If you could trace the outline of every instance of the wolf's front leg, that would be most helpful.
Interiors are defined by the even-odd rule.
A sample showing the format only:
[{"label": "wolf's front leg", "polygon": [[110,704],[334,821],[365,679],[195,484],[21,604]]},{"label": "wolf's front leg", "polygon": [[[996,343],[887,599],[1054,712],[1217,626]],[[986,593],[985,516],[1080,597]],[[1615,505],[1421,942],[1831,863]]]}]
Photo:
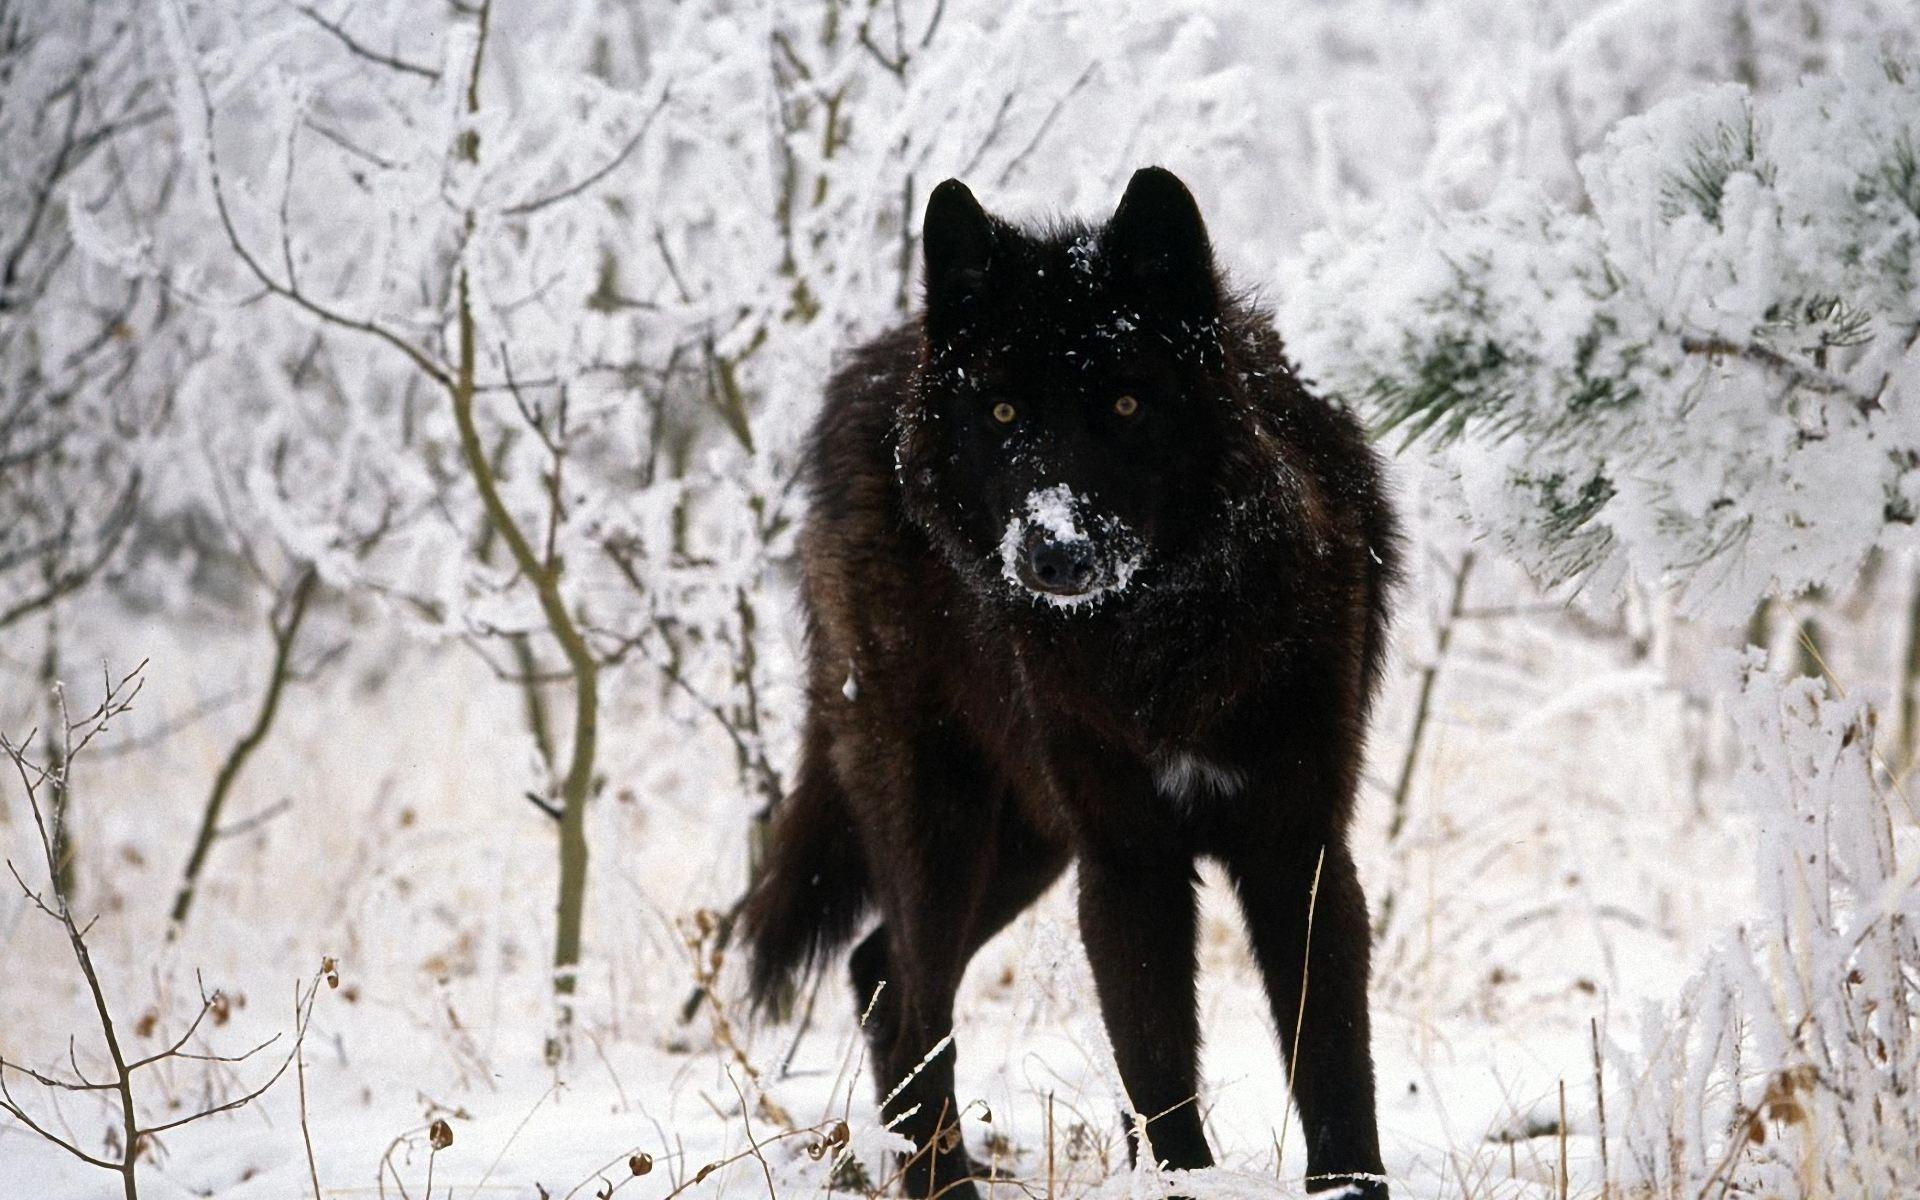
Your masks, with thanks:
[{"label": "wolf's front leg", "polygon": [[1317,1190],[1347,1185],[1360,1200],[1388,1200],[1378,1143],[1367,1003],[1370,932],[1364,896],[1348,851],[1337,839],[1327,846],[1323,863],[1319,846],[1244,845],[1224,861],[1239,897],[1288,1063],[1294,1098],[1307,1139],[1309,1188]]},{"label": "wolf's front leg", "polygon": [[[1131,853],[1095,848],[1084,850],[1079,863],[1079,915],[1082,935],[1094,975],[1104,1020],[1133,1112],[1146,1121],[1146,1135],[1157,1161],[1183,1170],[1213,1165],[1203,1131],[1197,1096],[1198,1035],[1195,991],[1196,951],[1196,878],[1190,856],[1168,849]],[[1140,1152],[1130,1123],[1129,1153]]]}]

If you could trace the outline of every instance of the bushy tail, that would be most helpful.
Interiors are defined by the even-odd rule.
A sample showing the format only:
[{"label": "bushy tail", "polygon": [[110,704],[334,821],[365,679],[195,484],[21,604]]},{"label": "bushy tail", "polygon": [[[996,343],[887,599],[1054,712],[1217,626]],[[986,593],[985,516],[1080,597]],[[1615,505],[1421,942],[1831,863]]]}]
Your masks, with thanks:
[{"label": "bushy tail", "polygon": [[775,814],[761,874],[742,912],[742,928],[750,953],[750,995],[756,1011],[786,1015],[799,979],[817,969],[825,958],[850,940],[869,903],[869,882],[846,799],[821,756],[807,755],[797,785]]}]

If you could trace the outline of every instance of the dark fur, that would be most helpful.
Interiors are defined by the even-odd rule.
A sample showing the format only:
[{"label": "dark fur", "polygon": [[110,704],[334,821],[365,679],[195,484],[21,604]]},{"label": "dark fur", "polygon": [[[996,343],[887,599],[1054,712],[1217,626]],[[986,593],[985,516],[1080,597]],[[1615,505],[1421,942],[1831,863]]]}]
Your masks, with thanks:
[{"label": "dark fur", "polygon": [[[1196,1099],[1195,860],[1217,859],[1235,885],[1291,1069],[1313,1177],[1379,1172],[1366,1001],[1369,933],[1365,902],[1345,841],[1377,681],[1399,542],[1377,462],[1356,421],[1296,381],[1266,312],[1222,289],[1193,199],[1168,172],[1139,171],[1109,223],[1026,232],[987,216],[955,181],[935,190],[926,216],[925,314],[860,348],[830,384],[811,448],[812,509],[803,543],[811,699],[797,784],[777,816],[765,870],[745,912],[755,997],[765,1003],[851,938],[869,910],[881,917],[850,960],[859,1006],[886,980],[867,1029],[883,1097],[952,1026],[954,994],[971,955],[1077,861],[1081,929],[1124,1083],[1159,1160],[1184,1169],[1211,1163]],[[1063,482],[1144,552],[1128,587],[1068,612],[1008,581],[1038,569],[1026,544],[1055,536],[1009,525],[1031,492]],[[927,1195],[971,1172],[964,1147],[939,1132],[954,1119],[952,1050],[937,1057],[887,1109],[926,1152],[905,1175],[910,1194]],[[1179,788],[1162,778],[1183,752],[1239,774],[1239,786]],[[1320,870],[1301,1046],[1293,1046],[1315,866]],[[1012,426],[990,416],[1001,399],[1017,407]],[[1120,393],[1140,398],[1131,419],[1113,409]]]}]

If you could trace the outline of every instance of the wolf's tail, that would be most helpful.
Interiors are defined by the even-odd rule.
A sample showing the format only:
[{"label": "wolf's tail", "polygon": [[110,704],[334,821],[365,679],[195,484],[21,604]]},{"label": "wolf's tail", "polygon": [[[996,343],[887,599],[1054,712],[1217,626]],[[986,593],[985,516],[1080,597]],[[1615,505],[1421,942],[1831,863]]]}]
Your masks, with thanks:
[{"label": "wolf's tail", "polygon": [[797,784],[774,816],[761,874],[744,907],[741,920],[750,955],[750,995],[756,1011],[785,1013],[800,978],[818,968],[827,956],[850,941],[869,904],[870,886],[866,865],[855,837],[848,802],[822,754],[805,754]]}]

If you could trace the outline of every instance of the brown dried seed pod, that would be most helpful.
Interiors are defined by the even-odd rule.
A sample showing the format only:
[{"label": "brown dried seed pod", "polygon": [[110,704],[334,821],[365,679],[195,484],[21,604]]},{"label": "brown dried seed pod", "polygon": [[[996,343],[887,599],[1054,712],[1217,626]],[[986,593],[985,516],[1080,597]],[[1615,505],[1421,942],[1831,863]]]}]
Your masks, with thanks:
[{"label": "brown dried seed pod", "polygon": [[453,1133],[446,1119],[434,1119],[428,1130],[429,1143],[433,1150],[438,1151],[447,1149],[453,1142]]},{"label": "brown dried seed pod", "polygon": [[650,1155],[643,1152],[630,1156],[628,1163],[631,1174],[636,1177],[645,1175],[651,1172],[653,1165],[653,1161]]},{"label": "brown dried seed pod", "polygon": [[829,1131],[828,1138],[829,1144],[835,1147],[845,1146],[850,1138],[850,1130],[846,1121],[835,1121]]}]

